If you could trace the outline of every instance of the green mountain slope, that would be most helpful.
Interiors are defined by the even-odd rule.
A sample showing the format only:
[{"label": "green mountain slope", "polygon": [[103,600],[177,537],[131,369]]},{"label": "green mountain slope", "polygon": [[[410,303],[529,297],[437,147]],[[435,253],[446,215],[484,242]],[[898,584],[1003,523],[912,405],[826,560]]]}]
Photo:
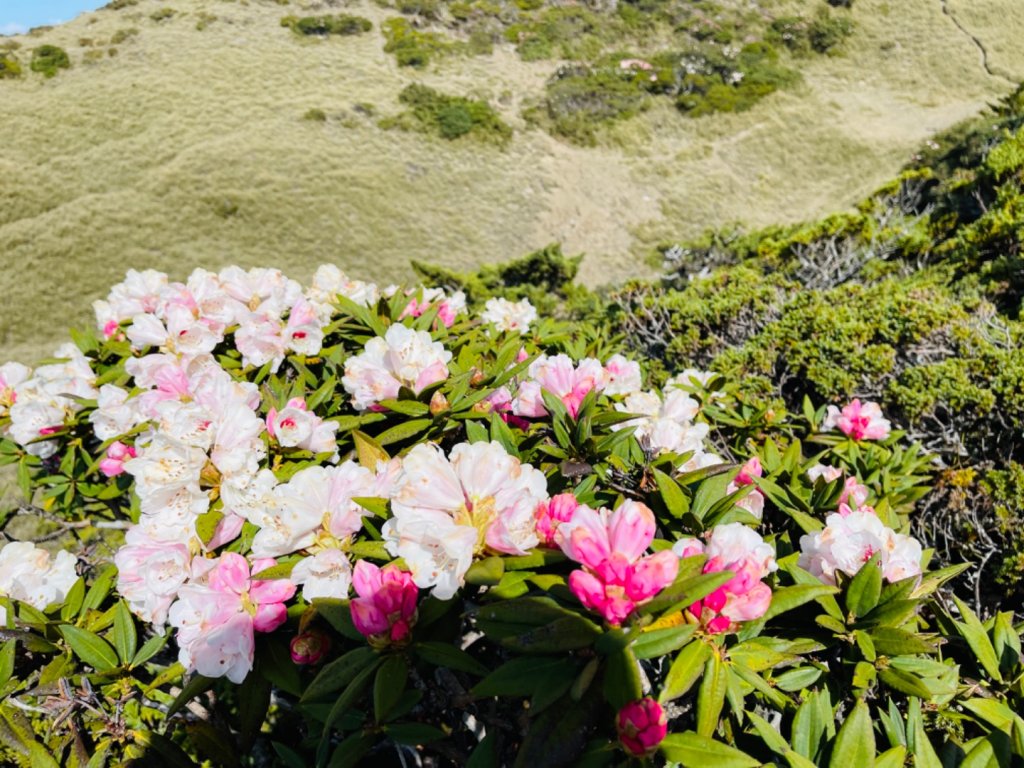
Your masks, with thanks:
[{"label": "green mountain slope", "polygon": [[[506,43],[490,55],[441,58],[422,70],[401,67],[383,49],[380,24],[398,12],[369,2],[280,3],[269,0],[143,0],[83,16],[68,25],[13,39],[24,76],[0,81],[0,248],[5,268],[0,273],[0,358],[37,359],[70,324],[88,323],[87,301],[102,296],[127,268],[157,267],[183,277],[193,266],[275,264],[301,278],[325,260],[381,281],[406,274],[410,257],[462,268],[506,258],[557,240],[570,252],[586,252],[581,275],[592,285],[648,272],[642,256],[659,241],[738,221],[754,226],[796,221],[844,208],[891,176],[928,137],[981,110],[1024,76],[1024,54],[1013,43],[1012,0],[856,1],[851,13],[857,28],[841,55],[800,59],[801,84],[770,95],[745,112],[684,119],[667,101],[613,127],[596,147],[576,146],[526,124],[522,111],[542,96],[553,61],[524,61]],[[515,133],[505,147],[382,129],[377,122],[402,110],[397,95],[412,82],[488,101]],[[375,28],[360,36],[304,39],[279,24],[286,14],[345,12],[370,18]],[[71,66],[50,79],[28,69],[32,49],[46,43],[66,49]],[[766,2],[766,12],[812,12],[814,2]],[[977,39],[991,51],[983,63]]]}]

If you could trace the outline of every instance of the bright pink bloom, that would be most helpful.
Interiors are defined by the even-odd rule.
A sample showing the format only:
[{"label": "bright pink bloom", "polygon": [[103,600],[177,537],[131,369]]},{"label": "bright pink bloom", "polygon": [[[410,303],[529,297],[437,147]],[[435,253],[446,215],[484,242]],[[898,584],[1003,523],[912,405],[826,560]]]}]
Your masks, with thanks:
[{"label": "bright pink bloom", "polygon": [[667,717],[661,705],[649,696],[629,703],[620,710],[616,719],[616,727],[620,742],[631,755],[638,757],[650,756],[665,737],[667,733]]},{"label": "bright pink bloom", "polygon": [[132,458],[135,458],[137,454],[135,448],[117,441],[108,446],[106,457],[100,461],[99,466],[100,471],[108,478],[122,474],[124,471],[124,462]]},{"label": "bright pink bloom", "polygon": [[[744,487],[754,484],[754,478],[763,476],[763,469],[759,459],[756,455],[745,463],[735,478],[726,489],[727,494],[732,494]],[[737,506],[747,511],[758,520],[762,520],[765,500],[763,493],[758,489],[754,489],[735,502]]]},{"label": "bright pink bloom", "polygon": [[250,563],[241,555],[231,552],[222,554],[218,563],[208,574],[208,586],[215,591],[239,595],[240,607],[252,616],[253,626],[256,632],[271,632],[285,622],[287,612],[284,603],[294,595],[297,586],[287,579],[252,580],[250,575],[277,565],[273,558],[253,560],[250,573]]},{"label": "bright pink bloom", "polygon": [[356,629],[366,637],[372,646],[404,645],[409,640],[412,626],[416,623],[418,591],[411,574],[391,565],[381,568],[365,560],[359,560],[354,569],[352,583],[358,595],[350,601],[351,616]]},{"label": "bright pink bloom", "polygon": [[835,406],[829,406],[825,420],[823,424],[823,429],[830,430],[837,427],[845,434],[855,440],[877,440],[886,438],[890,433],[890,422],[884,418],[879,405],[874,402],[861,403],[860,399],[855,399],[840,410]]},{"label": "bright pink bloom", "polygon": [[330,646],[330,638],[322,632],[317,630],[310,630],[302,633],[293,638],[290,643],[290,652],[293,663],[300,665],[314,665],[320,662],[329,650]]},{"label": "bright pink bloom", "polygon": [[763,469],[758,456],[753,457],[744,464],[734,481],[738,485],[743,486],[750,485],[754,483],[753,477],[763,477]]},{"label": "bright pink bloom", "polygon": [[104,325],[102,331],[104,335],[105,339],[109,339],[115,335],[119,330],[119,323],[115,320],[109,320]]},{"label": "bright pink bloom", "polygon": [[855,510],[864,506],[869,494],[869,490],[866,486],[859,483],[856,477],[850,477],[846,479],[843,490],[837,502],[841,506],[845,505]]},{"label": "bright pink bloom", "polygon": [[576,366],[568,355],[560,354],[552,357],[542,356],[529,365],[529,379],[522,384],[513,403],[513,411],[517,415],[529,418],[538,418],[549,415],[543,403],[542,391],[546,391],[561,400],[572,417],[576,417],[583,400],[592,389],[604,389],[606,376],[604,368],[598,360],[591,358],[582,359]]},{"label": "bright pink bloom", "polygon": [[704,573],[732,571],[734,576],[726,583],[689,608],[690,613],[701,622],[709,633],[720,633],[735,629],[739,623],[760,618],[768,609],[772,596],[771,588],[761,580],[777,568],[774,558],[774,550],[756,532],[740,523],[730,523],[715,527],[710,534],[706,546],[696,539],[686,539],[676,542],[672,551],[681,558],[688,557],[703,553],[709,557],[703,568]]},{"label": "bright pink bloom", "polygon": [[561,493],[539,504],[535,512],[537,532],[542,544],[549,547],[556,547],[555,532],[560,524],[569,521],[579,504],[575,496],[571,493]]},{"label": "bright pink bloom", "polygon": [[656,526],[652,511],[641,503],[627,499],[614,513],[604,509],[599,512],[582,505],[577,507],[568,521],[560,523],[554,535],[555,541],[569,557],[585,567],[570,574],[569,587],[585,607],[601,614],[610,625],[619,626],[637,606],[649,600],[674,581],[678,571],[678,557],[669,550],[649,555],[644,554],[653,539]]}]

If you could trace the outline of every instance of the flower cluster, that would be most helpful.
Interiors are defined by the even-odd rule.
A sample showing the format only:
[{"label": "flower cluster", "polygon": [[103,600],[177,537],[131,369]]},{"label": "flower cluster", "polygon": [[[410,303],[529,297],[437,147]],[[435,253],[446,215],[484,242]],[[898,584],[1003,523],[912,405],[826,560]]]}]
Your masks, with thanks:
[{"label": "flower cluster", "polygon": [[569,558],[585,567],[570,573],[569,587],[584,606],[600,614],[609,624],[619,625],[641,604],[651,599],[675,579],[679,566],[678,556],[669,551],[645,554],[654,537],[656,525],[653,513],[642,503],[627,500],[613,512],[603,509],[597,511],[582,505],[575,509],[570,519],[557,527],[555,539]]},{"label": "flower cluster", "polygon": [[778,569],[773,548],[755,531],[739,523],[730,523],[717,526],[708,533],[706,544],[697,539],[681,539],[674,544],[672,552],[682,558],[703,554],[707,559],[703,568],[703,573],[732,572],[734,576],[711,594],[690,606],[690,613],[705,626],[709,632],[716,633],[734,630],[740,622],[754,620],[764,615],[770,605],[772,592],[763,579]]},{"label": "flower cluster", "polygon": [[826,416],[821,428],[826,431],[838,428],[844,434],[855,440],[882,440],[889,436],[891,428],[890,422],[883,417],[880,406],[876,403],[872,402],[861,403],[860,399],[855,399],[841,409],[837,407],[830,405],[827,410]]},{"label": "flower cluster", "polygon": [[825,530],[801,536],[799,565],[828,584],[835,584],[837,570],[853,576],[877,554],[883,577],[891,582],[921,575],[922,548],[920,542],[912,537],[898,533],[886,526],[870,506],[844,512],[840,511],[827,516]]},{"label": "flower cluster", "polygon": [[[0,549],[0,597],[7,597],[21,601],[41,610],[52,604],[62,602],[79,577],[76,571],[77,558],[69,552],[61,551],[54,556],[30,542],[9,542]],[[0,625],[6,624],[7,619],[5,607],[0,606]]]}]

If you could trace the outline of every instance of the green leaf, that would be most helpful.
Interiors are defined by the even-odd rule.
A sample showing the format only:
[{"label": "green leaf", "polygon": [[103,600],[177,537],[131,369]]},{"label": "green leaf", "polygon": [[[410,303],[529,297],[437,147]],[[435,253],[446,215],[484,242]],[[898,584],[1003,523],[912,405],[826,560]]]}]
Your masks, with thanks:
[{"label": "green leaf", "polygon": [[115,607],[113,636],[114,644],[118,656],[123,664],[129,664],[134,657],[137,649],[137,634],[133,616],[124,601],[120,600]]},{"label": "green leaf", "polygon": [[727,689],[727,681],[726,668],[717,652],[713,652],[705,664],[704,671],[697,697],[697,711],[696,732],[702,736],[710,738],[716,732],[724,705]]},{"label": "green leaf", "polygon": [[166,644],[171,635],[165,633],[164,635],[154,635],[147,640],[138,651],[131,661],[130,668],[134,668],[140,666],[160,652]]},{"label": "green leaf", "polygon": [[350,683],[360,672],[375,664],[378,658],[376,652],[371,648],[364,646],[350,651],[339,658],[325,665],[302,694],[300,701],[307,702],[326,697],[340,690]]},{"label": "green leaf", "polygon": [[339,696],[330,711],[324,729],[324,737],[326,737],[337,722],[356,702],[370,682],[371,677],[375,672],[382,659],[376,657],[369,666],[365,667],[356,675]]},{"label": "green leaf", "polygon": [[566,660],[561,657],[537,656],[525,656],[514,658],[497,668],[471,689],[474,696],[480,698],[487,698],[497,696],[531,696],[541,686],[545,685],[556,671],[566,666]]},{"label": "green leaf", "polygon": [[490,670],[465,651],[449,643],[437,642],[418,642],[413,647],[413,651],[423,660],[436,666],[465,672],[483,677],[488,674]]},{"label": "green leaf", "polygon": [[7,640],[0,648],[0,689],[4,688],[13,675],[16,649],[16,640]]},{"label": "green leaf", "polygon": [[876,553],[871,559],[864,563],[847,587],[845,602],[847,611],[854,617],[860,617],[865,615],[875,608],[881,595],[883,577],[880,565],[881,553]]},{"label": "green leaf", "polygon": [[381,725],[385,720],[404,693],[408,672],[405,661],[398,655],[390,657],[378,668],[373,688],[374,721]]},{"label": "green leaf", "polygon": [[792,586],[779,588],[773,592],[770,606],[762,619],[765,621],[814,600],[824,595],[832,595],[840,591],[836,587],[823,584],[800,584]]},{"label": "green leaf", "polygon": [[111,565],[107,565],[100,572],[87,593],[83,602],[82,610],[86,611],[99,609],[105,599],[112,589],[118,572],[116,566]]},{"label": "green leaf", "polygon": [[849,768],[853,766],[870,766],[875,760],[875,738],[869,708],[863,700],[858,700],[837,735],[828,768]]},{"label": "green leaf", "polygon": [[668,735],[661,743],[659,749],[666,759],[687,766],[706,766],[710,768],[756,768],[761,765],[760,761],[735,748],[688,730],[688,732]]},{"label": "green leaf", "polygon": [[470,584],[488,586],[494,586],[499,584],[504,573],[504,565],[501,557],[493,556],[474,562],[467,572],[465,577],[465,581]]},{"label": "green leaf", "polygon": [[379,463],[390,461],[390,456],[378,441],[358,430],[353,430],[351,434],[355,445],[359,464],[371,471],[375,472]]},{"label": "green leaf", "polygon": [[674,627],[669,627],[643,632],[633,641],[632,646],[635,656],[640,659],[647,659],[665,656],[686,644],[692,637],[698,625],[689,623]]},{"label": "green leaf", "polygon": [[1003,681],[998,658],[994,648],[983,626],[978,618],[970,608],[958,598],[954,596],[954,601],[964,621],[955,623],[958,630],[968,644],[985,671],[994,679],[999,682]]},{"label": "green leaf", "polygon": [[66,624],[60,627],[61,633],[75,655],[98,672],[110,671],[118,666],[118,655],[108,642],[94,633]]},{"label": "green leaf", "polygon": [[705,663],[712,653],[711,646],[700,640],[691,642],[680,651],[670,667],[658,701],[663,703],[674,700],[689,691],[703,672]]},{"label": "green leaf", "polygon": [[131,732],[133,742],[145,748],[148,760],[168,768],[195,768],[195,764],[181,748],[169,738],[155,732],[146,730],[135,730]]},{"label": "green leaf", "polygon": [[681,517],[689,511],[690,503],[688,498],[674,479],[665,473],[657,469],[653,469],[653,473],[662,501],[670,514],[677,518]]},{"label": "green leaf", "polygon": [[731,571],[720,571],[678,580],[660,593],[655,598],[638,609],[638,613],[649,614],[672,608],[676,610],[687,608],[733,578],[735,574]]},{"label": "green leaf", "polygon": [[879,755],[874,762],[875,768],[901,768],[905,765],[907,749],[902,745],[897,745]]},{"label": "green leaf", "polygon": [[579,615],[569,615],[542,626],[528,628],[524,632],[504,636],[499,640],[502,646],[525,653],[546,653],[567,651],[589,647],[602,635],[600,628],[594,623]]},{"label": "green leaf", "polygon": [[78,615],[83,605],[85,594],[85,579],[79,578],[68,592],[61,606],[60,613],[61,619],[66,622],[72,622]]},{"label": "green leaf", "polygon": [[410,416],[422,416],[430,412],[429,405],[413,400],[398,400],[390,399],[380,401],[378,405],[390,411],[400,414]]},{"label": "green leaf", "polygon": [[890,656],[921,654],[928,654],[935,652],[935,645],[924,640],[918,635],[902,630],[889,627],[877,627],[869,633],[875,649],[878,654]]},{"label": "green leaf", "polygon": [[197,674],[193,674],[172,703],[168,709],[166,719],[169,719],[193,699],[211,689],[217,680]]},{"label": "green leaf", "polygon": [[640,699],[642,695],[642,687],[640,677],[639,665],[630,648],[626,648],[608,656],[604,673],[603,691],[605,699],[616,712],[630,702]]},{"label": "green leaf", "polygon": [[240,746],[244,752],[249,752],[256,739],[259,735],[271,703],[272,685],[260,671],[261,664],[257,661],[257,668],[248,674],[238,690],[238,713],[240,728]]},{"label": "green leaf", "polygon": [[199,516],[195,522],[195,528],[196,532],[203,544],[208,544],[213,538],[216,532],[217,527],[225,515],[219,510],[210,510]]},{"label": "green leaf", "polygon": [[424,418],[420,419],[412,419],[404,421],[392,427],[377,435],[377,441],[383,446],[404,440],[422,433],[432,426],[433,420],[429,418]]}]

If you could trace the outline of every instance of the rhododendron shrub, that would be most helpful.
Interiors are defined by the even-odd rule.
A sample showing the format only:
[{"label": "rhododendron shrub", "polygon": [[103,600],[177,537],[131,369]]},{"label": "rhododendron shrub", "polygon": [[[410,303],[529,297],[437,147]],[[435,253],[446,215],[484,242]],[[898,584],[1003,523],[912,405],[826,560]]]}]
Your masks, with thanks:
[{"label": "rhododendron shrub", "polygon": [[96,306],[96,326],[33,370],[13,363],[0,367],[0,462],[14,465],[28,500],[74,551],[54,555],[24,540],[0,549],[0,757],[24,765],[74,764],[357,765],[614,765],[627,763],[901,765],[910,753],[923,765],[934,755],[1016,750],[1021,669],[1019,634],[1005,614],[982,622],[965,604],[935,602],[943,584],[965,566],[930,571],[928,554],[905,530],[915,502],[927,489],[930,459],[891,426],[873,404],[854,401],[841,411],[808,403],[801,414],[749,407],[741,381],[686,366],[666,381],[592,330],[541,316],[528,300],[467,296],[434,286],[380,288],[325,265],[306,287],[271,269],[195,271],[182,283],[156,272],[132,272]]}]

